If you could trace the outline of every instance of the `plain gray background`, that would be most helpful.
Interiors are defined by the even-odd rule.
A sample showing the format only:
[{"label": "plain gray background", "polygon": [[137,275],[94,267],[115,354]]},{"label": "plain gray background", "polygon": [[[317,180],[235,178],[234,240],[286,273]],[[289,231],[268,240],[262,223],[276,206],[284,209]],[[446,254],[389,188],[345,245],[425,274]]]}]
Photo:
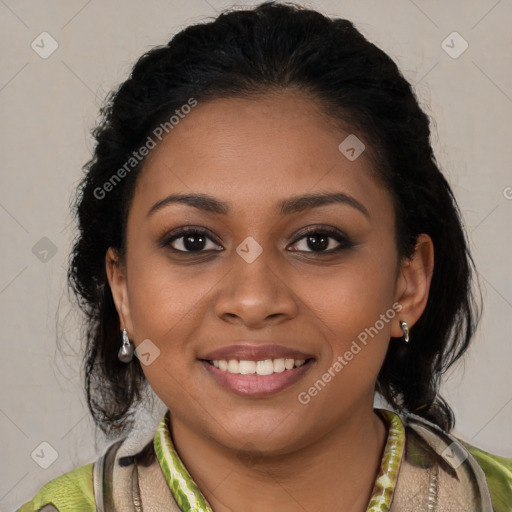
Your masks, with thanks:
[{"label": "plain gray background", "polygon": [[[33,1],[0,0],[0,36],[3,42],[0,84],[2,168],[0,174],[0,298],[2,353],[0,360],[1,397],[0,402],[0,510],[11,510],[31,498],[44,482],[94,459],[105,443],[94,433],[81,390],[80,363],[81,338],[77,328],[78,314],[70,308],[65,289],[65,271],[74,228],[69,213],[69,201],[92,148],[89,132],[95,124],[99,108],[107,92],[125,78],[136,58],[153,46],[164,43],[184,26],[213,16],[233,3],[213,0],[125,2],[111,0]],[[450,181],[461,208],[484,292],[484,315],[473,344],[464,361],[450,373],[443,389],[458,418],[455,433],[473,444],[494,453],[512,457],[512,401],[511,354],[512,309],[511,236],[512,207],[511,138],[512,91],[510,62],[512,6],[511,0],[401,1],[353,1],[298,2],[330,14],[350,19],[372,41],[389,53],[415,87],[424,108],[434,117],[433,142],[440,165]],[[60,324],[61,350],[57,350],[56,322]],[[52,37],[59,46],[51,55],[41,58],[51,49]],[[53,449],[58,457],[47,469],[41,467],[52,460]]]}]

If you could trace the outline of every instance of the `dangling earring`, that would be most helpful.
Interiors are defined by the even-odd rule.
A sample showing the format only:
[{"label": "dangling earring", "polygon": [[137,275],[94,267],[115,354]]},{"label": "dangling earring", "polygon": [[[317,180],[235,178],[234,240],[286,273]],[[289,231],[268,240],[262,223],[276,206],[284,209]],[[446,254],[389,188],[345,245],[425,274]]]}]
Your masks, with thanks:
[{"label": "dangling earring", "polygon": [[132,360],[134,352],[134,348],[133,344],[129,340],[126,328],[124,328],[122,332],[122,345],[118,353],[118,359],[124,363],[128,363]]},{"label": "dangling earring", "polygon": [[409,327],[406,321],[400,321],[400,325],[402,329],[404,337],[403,335],[403,337],[405,342],[408,343],[409,341]]}]

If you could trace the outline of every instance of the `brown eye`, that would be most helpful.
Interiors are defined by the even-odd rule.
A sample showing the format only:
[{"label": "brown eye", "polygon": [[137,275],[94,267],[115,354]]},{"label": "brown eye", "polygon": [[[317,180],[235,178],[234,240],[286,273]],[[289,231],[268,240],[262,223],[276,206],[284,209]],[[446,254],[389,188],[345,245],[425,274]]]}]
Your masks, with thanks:
[{"label": "brown eye", "polygon": [[223,250],[219,244],[213,240],[213,237],[207,232],[203,230],[193,229],[184,229],[179,232],[165,238],[160,244],[163,247],[171,247],[175,252],[190,253],[197,253],[208,252],[214,250]]},{"label": "brown eye", "polygon": [[334,253],[340,250],[352,247],[353,245],[345,234],[335,229],[319,228],[315,228],[307,231],[293,244],[293,251],[301,252]]}]

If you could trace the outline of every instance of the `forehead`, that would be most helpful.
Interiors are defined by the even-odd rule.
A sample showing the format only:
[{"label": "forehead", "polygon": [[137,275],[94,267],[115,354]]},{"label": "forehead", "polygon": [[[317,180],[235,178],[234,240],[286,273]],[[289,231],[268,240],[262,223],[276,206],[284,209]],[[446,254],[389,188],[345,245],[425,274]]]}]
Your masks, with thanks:
[{"label": "forehead", "polygon": [[367,147],[363,150],[363,136],[340,130],[324,113],[316,101],[302,94],[285,92],[247,98],[223,98],[200,103],[188,114],[181,118],[150,153],[138,179],[134,201],[139,206],[147,208],[167,194],[201,192],[228,199],[240,209],[273,204],[284,197],[322,190],[342,191],[366,200],[369,209],[388,206],[390,197],[373,176],[375,171]]}]

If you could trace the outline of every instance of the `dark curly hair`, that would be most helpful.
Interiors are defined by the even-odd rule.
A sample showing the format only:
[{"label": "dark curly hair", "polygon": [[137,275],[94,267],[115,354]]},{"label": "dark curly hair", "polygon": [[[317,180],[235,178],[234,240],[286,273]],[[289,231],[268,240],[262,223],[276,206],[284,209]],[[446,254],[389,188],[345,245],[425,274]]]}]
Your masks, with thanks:
[{"label": "dark curly hair", "polygon": [[101,112],[101,121],[93,133],[96,143],[93,157],[84,167],[84,176],[78,188],[74,204],[79,230],[70,259],[68,280],[86,317],[87,343],[84,365],[87,402],[96,424],[107,434],[124,432],[130,426],[146,380],[138,359],[126,366],[116,358],[120,343],[120,324],[106,275],[105,256],[109,246],[124,255],[126,220],[138,173],[144,164],[144,158],[122,175],[122,179],[112,183],[113,174],[129,161],[158,125],[193,98],[199,102],[220,98],[249,96],[281,90],[297,90],[314,99],[333,121],[357,130],[370,142],[376,175],[391,193],[395,210],[397,247],[400,260],[412,254],[418,234],[427,233],[433,239],[435,262],[427,307],[411,331],[412,343],[391,343],[377,380],[377,391],[396,409],[415,413],[451,431],[455,420],[451,409],[438,393],[442,374],[466,351],[481,313],[472,291],[474,268],[458,208],[450,186],[437,165],[430,142],[429,118],[421,109],[411,87],[390,57],[370,42],[348,20],[326,17],[319,12],[291,4],[266,2],[252,9],[225,11],[212,21],[189,26],[173,37],[166,45],[155,47],[140,57],[127,80],[109,95]]}]

